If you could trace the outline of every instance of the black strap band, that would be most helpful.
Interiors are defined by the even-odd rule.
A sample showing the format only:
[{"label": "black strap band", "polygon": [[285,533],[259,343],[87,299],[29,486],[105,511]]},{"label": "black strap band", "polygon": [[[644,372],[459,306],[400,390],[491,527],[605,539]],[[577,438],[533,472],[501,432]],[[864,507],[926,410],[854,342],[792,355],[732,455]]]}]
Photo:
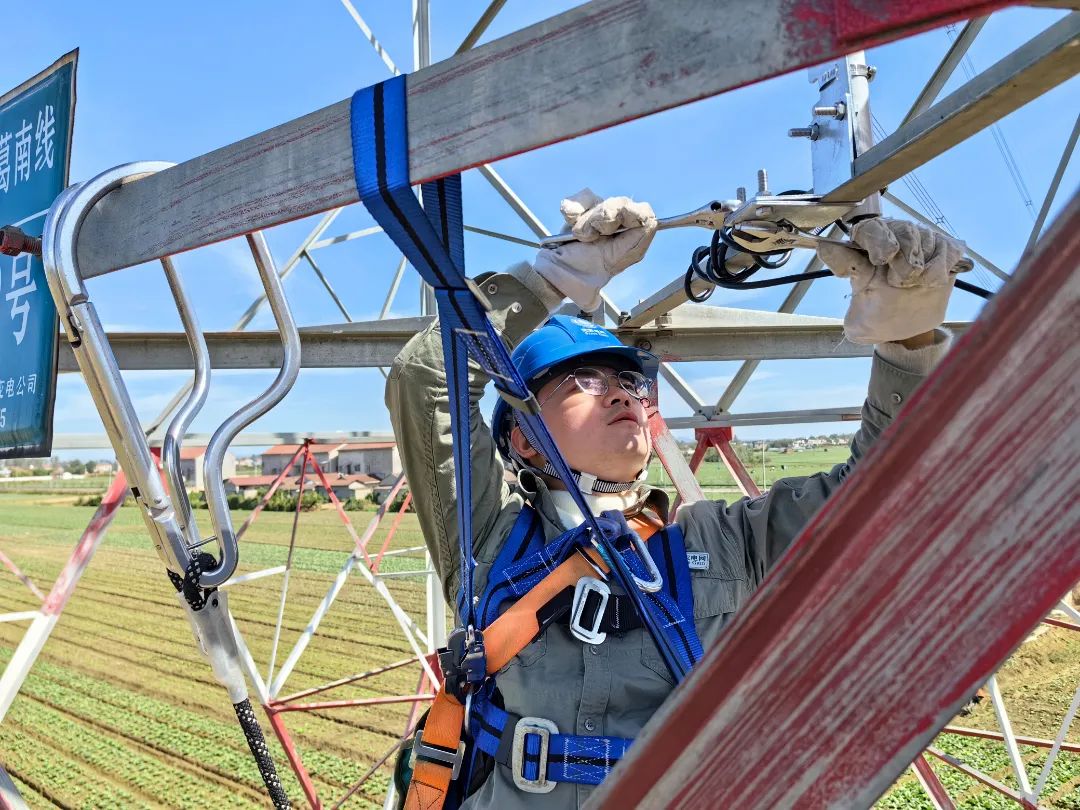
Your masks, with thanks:
[{"label": "black strap band", "polygon": [[[641,619],[636,611],[632,601],[622,594],[610,594],[604,614],[597,629],[605,633],[620,634],[643,626]],[[574,588],[568,586],[536,613],[542,632],[552,623],[569,625],[574,596]],[[582,623],[593,628],[595,611],[599,606],[599,597],[586,602]]]}]

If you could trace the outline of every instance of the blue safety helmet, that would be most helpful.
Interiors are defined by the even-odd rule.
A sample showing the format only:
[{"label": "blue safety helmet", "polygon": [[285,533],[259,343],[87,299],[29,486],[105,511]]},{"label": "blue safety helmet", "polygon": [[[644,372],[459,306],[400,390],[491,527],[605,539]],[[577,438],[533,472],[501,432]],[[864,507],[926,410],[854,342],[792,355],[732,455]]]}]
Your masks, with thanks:
[{"label": "blue safety helmet", "polygon": [[[521,342],[511,354],[512,361],[534,394],[555,372],[585,365],[589,361],[622,369],[636,370],[655,382],[659,368],[659,359],[648,351],[623,345],[611,331],[582,318],[556,314]],[[500,397],[493,411],[491,426],[499,451],[508,460],[517,461],[511,452],[509,438],[513,423],[513,408]]]}]

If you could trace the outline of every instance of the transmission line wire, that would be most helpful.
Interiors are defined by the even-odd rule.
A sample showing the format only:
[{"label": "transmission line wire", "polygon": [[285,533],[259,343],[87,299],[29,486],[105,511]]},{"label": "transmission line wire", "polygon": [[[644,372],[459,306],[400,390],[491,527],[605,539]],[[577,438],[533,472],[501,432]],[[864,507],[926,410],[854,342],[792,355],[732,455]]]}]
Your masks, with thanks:
[{"label": "transmission line wire", "polygon": [[[993,123],[990,128],[992,136],[1014,185],[1033,222],[1037,218],[1031,196],[1021,170],[1014,156],[1004,132],[998,123]],[[962,59],[961,66],[969,81],[976,75],[977,71],[969,55],[965,54]],[[945,30],[951,42],[956,34],[955,25],[947,25]]]}]

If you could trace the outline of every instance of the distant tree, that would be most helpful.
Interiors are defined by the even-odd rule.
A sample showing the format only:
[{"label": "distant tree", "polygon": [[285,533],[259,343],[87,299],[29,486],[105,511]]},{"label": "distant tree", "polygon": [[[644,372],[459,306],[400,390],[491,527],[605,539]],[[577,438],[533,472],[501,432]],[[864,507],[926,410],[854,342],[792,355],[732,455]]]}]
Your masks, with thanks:
[{"label": "distant tree", "polygon": [[754,447],[752,443],[744,442],[736,442],[731,445],[735,450],[737,456],[744,466],[748,467],[754,463],[755,455]]},{"label": "distant tree", "polygon": [[84,464],[81,460],[76,459],[68,462],[64,465],[64,469],[74,475],[80,475],[85,473],[90,463],[88,462]]}]

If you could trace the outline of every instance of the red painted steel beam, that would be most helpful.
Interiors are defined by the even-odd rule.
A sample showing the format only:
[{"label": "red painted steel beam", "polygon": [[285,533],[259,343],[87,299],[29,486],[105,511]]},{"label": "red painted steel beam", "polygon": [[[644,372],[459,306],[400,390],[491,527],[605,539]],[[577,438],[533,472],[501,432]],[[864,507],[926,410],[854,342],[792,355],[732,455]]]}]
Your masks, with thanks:
[{"label": "red painted steel beam", "polygon": [[47,597],[44,601],[42,611],[48,615],[55,615],[62,612],[74,589],[112,521],[128,494],[128,486],[125,475],[121,469],[113,479],[102,498],[101,502],[72,552],[71,556],[54,582]]},{"label": "red painted steel beam", "polygon": [[280,744],[299,783],[311,810],[322,810],[323,806],[311,777],[304,765],[302,758],[286,726],[276,710],[264,705],[269,722]]},{"label": "red painted steel beam", "polygon": [[936,810],[955,810],[955,805],[948,793],[929,764],[924,755],[919,755],[914,761],[913,766],[920,783],[928,795]]},{"label": "red painted steel beam", "polygon": [[[964,736],[1000,741],[1004,741],[1004,734],[996,731],[954,726],[945,726],[943,732]],[[1054,740],[1015,735],[1014,738],[1018,744],[1038,747],[1051,748],[1055,744]],[[1080,754],[1080,743],[1064,741],[1059,746],[1060,750],[1066,752]]]},{"label": "red painted steel beam", "polygon": [[275,714],[296,711],[312,711],[392,704],[409,703],[415,704],[434,700],[435,695],[431,693],[403,696],[395,696],[335,701],[327,701],[314,703],[296,704],[273,703],[268,705],[268,710],[272,710]]},{"label": "red painted steel beam", "polygon": [[699,428],[694,431],[700,447],[703,442],[714,447],[717,451],[721,460],[736,481],[738,487],[745,496],[756,497],[761,495],[761,491],[745,466],[738,457],[730,442],[734,439],[733,429],[729,427]]},{"label": "red painted steel beam", "polygon": [[647,726],[646,733],[601,789],[592,807],[767,808],[870,807],[1080,577],[1080,433],[1077,429],[1080,308],[1080,199],[1078,195],[970,330],[908,403],[838,494],[811,521],[722,639]]},{"label": "red painted steel beam", "polygon": [[677,497],[672,508],[673,512],[678,505],[703,500],[705,496],[699,482],[686,462],[681,449],[666,424],[658,409],[654,408],[650,413],[648,424],[652,441],[652,447],[662,464],[677,492]]},{"label": "red painted steel beam", "polygon": [[930,747],[927,752],[974,780],[981,783],[1016,802],[1025,810],[1043,810],[1031,802],[1017,790],[1006,785],[957,758],[938,749]]},{"label": "red painted steel beam", "polygon": [[1080,631],[1080,625],[1072,622],[1050,618],[1043,618],[1043,623],[1052,626],[1076,631]]}]

